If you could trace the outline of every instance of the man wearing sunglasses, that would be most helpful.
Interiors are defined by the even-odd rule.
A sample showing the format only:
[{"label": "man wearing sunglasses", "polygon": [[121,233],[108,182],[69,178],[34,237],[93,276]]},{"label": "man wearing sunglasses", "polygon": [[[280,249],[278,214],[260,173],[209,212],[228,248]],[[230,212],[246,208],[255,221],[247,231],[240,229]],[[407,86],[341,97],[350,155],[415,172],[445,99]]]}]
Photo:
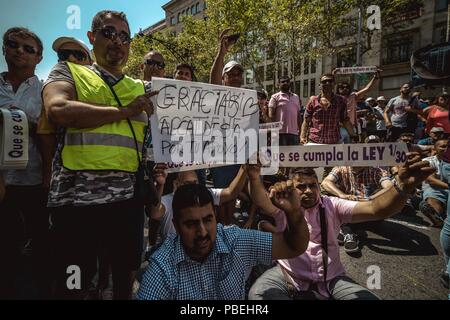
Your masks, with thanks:
[{"label": "man wearing sunglasses", "polygon": [[141,70],[143,70],[144,74],[144,81],[151,81],[153,77],[158,77],[163,78],[165,75],[165,61],[163,55],[157,51],[152,49],[150,52],[145,55],[144,60],[141,66]]},{"label": "man wearing sunglasses", "polygon": [[333,299],[338,300],[379,299],[377,296],[345,275],[345,270],[340,260],[337,236],[341,224],[351,222],[355,223],[380,220],[386,219],[402,209],[409,197],[415,193],[415,188],[436,170],[427,162],[421,160],[419,154],[411,153],[408,157],[407,163],[398,168],[398,172],[392,180],[392,185],[370,201],[351,201],[333,197],[321,196],[319,183],[317,176],[312,168],[306,168],[298,169],[291,181],[277,183],[267,194],[256,170],[248,170],[252,198],[261,209],[274,217],[276,224],[276,234],[286,230],[286,218],[274,204],[274,192],[288,195],[294,192],[299,193],[300,206],[308,226],[310,237],[308,248],[302,255],[292,259],[278,260],[278,265],[267,271],[257,280],[250,290],[249,295],[249,300],[268,300]]},{"label": "man wearing sunglasses", "polygon": [[347,112],[346,100],[340,96],[333,93],[335,79],[333,74],[324,74],[320,80],[321,93],[317,96],[312,96],[307,105],[304,116],[301,132],[301,144],[311,143],[322,144],[337,144],[340,140],[340,122],[344,127],[348,132],[351,137],[355,138],[353,127],[349,119]]},{"label": "man wearing sunglasses", "polygon": [[43,45],[38,36],[26,28],[11,28],[4,33],[2,50],[8,69],[0,75],[0,108],[17,108],[26,113],[29,128],[28,145],[28,155],[29,159],[27,167],[22,170],[0,170],[0,174],[4,177],[6,188],[6,194],[3,202],[0,206],[0,252],[2,252],[2,262],[0,266],[0,299],[12,299],[19,298],[14,291],[14,282],[17,274],[20,252],[24,250],[31,253],[33,276],[33,283],[38,285],[38,297],[42,298],[46,295],[43,274],[45,268],[42,264],[45,260],[43,253],[46,248],[45,240],[48,228],[48,211],[46,207],[47,192],[42,185],[42,163],[36,129],[42,104],[41,96],[42,84],[35,74],[36,66],[42,61]]},{"label": "man wearing sunglasses", "polygon": [[[123,74],[123,69],[128,59],[131,41],[129,25],[125,13],[112,11],[101,11],[94,17],[91,30],[87,34],[97,61],[91,66],[83,66],[68,62],[62,62],[55,66],[44,85],[43,98],[48,117],[61,129],[58,139],[58,144],[53,163],[53,172],[48,204],[52,209],[52,226],[55,237],[56,255],[57,298],[84,299],[96,269],[97,258],[101,252],[106,254],[111,261],[114,299],[130,299],[135,270],[140,267],[143,242],[144,209],[142,202],[135,197],[135,183],[149,115],[154,111],[150,99],[154,92],[145,93],[144,82],[132,79]],[[67,267],[75,264],[81,268],[81,289],[69,290],[66,285]]]},{"label": "man wearing sunglasses", "polygon": [[89,49],[86,44],[82,41],[78,39],[70,37],[60,37],[54,41],[52,46],[53,50],[57,53],[58,57],[58,62],[68,61],[82,65],[91,65],[93,60]]}]

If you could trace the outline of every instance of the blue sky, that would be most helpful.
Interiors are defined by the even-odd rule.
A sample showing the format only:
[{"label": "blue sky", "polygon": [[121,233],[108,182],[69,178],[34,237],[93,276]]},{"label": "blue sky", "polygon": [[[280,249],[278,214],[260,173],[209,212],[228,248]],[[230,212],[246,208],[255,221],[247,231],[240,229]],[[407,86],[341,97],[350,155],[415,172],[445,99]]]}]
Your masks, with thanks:
[{"label": "blue sky", "polygon": [[[0,35],[2,36],[7,29],[14,26],[21,26],[26,27],[33,31],[40,37],[44,44],[44,60],[37,66],[36,74],[41,78],[45,79],[53,66],[57,61],[56,53],[51,48],[53,41],[60,36],[70,36],[78,38],[88,43],[86,34],[90,27],[92,19],[97,12],[106,9],[121,11],[126,13],[129,21],[132,34],[138,32],[140,28],[144,29],[149,26],[159,21],[165,17],[165,13],[161,6],[170,1],[168,0],[41,0],[37,1],[23,0],[0,0]],[[79,6],[81,20],[80,29],[70,30],[67,26],[67,21],[71,14],[66,12],[71,5]],[[2,55],[0,61],[0,72],[6,71],[7,67]]]}]

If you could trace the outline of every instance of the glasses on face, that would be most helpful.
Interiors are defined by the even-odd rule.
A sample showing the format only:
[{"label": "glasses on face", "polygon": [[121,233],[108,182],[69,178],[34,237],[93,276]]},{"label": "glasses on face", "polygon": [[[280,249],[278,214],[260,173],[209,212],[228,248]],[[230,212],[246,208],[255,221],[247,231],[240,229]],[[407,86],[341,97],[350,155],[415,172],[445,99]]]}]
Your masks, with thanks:
[{"label": "glasses on face", "polygon": [[321,84],[333,84],[334,82],[334,80],[329,79],[327,80],[323,80],[322,79]]},{"label": "glasses on face", "polygon": [[19,44],[18,42],[11,40],[6,40],[5,44],[8,48],[13,49],[17,49],[20,47],[22,47],[24,51],[28,53],[29,54],[37,54],[37,49],[31,46],[24,44]]},{"label": "glasses on face", "polygon": [[83,61],[87,60],[88,57],[86,53],[82,51],[78,50],[60,49],[57,53],[59,60],[63,61],[67,61],[71,55],[77,59],[79,61]]},{"label": "glasses on face", "polygon": [[155,60],[149,59],[145,61],[146,64],[151,66],[155,66],[159,69],[161,70],[165,68],[165,64],[166,63],[157,61]]},{"label": "glasses on face", "polygon": [[283,80],[279,82],[282,84],[290,84],[290,80]]},{"label": "glasses on face", "polygon": [[113,41],[118,37],[122,43],[123,44],[129,44],[131,41],[130,35],[124,31],[122,31],[119,33],[112,27],[104,27],[100,29],[95,29],[94,32],[99,31],[102,33],[103,37]]}]

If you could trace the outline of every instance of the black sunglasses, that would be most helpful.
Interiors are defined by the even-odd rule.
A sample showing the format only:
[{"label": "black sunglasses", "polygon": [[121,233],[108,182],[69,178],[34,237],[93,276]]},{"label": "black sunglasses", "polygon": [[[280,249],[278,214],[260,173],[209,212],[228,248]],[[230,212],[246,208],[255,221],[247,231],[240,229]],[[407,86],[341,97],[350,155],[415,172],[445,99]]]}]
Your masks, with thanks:
[{"label": "black sunglasses", "polygon": [[85,52],[78,50],[61,49],[59,50],[58,50],[57,54],[60,61],[67,61],[71,55],[77,59],[79,61],[83,61],[87,60],[88,56]]},{"label": "black sunglasses", "polygon": [[102,33],[103,37],[113,41],[118,37],[122,43],[123,44],[128,44],[131,42],[131,38],[129,34],[123,31],[122,30],[119,34],[113,27],[104,27],[99,29],[95,29],[94,32],[99,31]]},{"label": "black sunglasses", "polygon": [[334,80],[328,79],[329,80],[325,80],[321,81],[321,84],[330,84],[334,83]]},{"label": "black sunglasses", "polygon": [[15,49],[19,49],[17,48],[22,47],[24,51],[28,53],[29,54],[37,54],[37,49],[31,46],[24,44],[22,45],[15,41],[11,40],[7,40],[6,39],[5,44],[8,48]]},{"label": "black sunglasses", "polygon": [[165,64],[166,63],[157,61],[155,60],[149,59],[145,61],[145,64],[152,66],[156,66],[157,68],[161,70],[165,68]]}]

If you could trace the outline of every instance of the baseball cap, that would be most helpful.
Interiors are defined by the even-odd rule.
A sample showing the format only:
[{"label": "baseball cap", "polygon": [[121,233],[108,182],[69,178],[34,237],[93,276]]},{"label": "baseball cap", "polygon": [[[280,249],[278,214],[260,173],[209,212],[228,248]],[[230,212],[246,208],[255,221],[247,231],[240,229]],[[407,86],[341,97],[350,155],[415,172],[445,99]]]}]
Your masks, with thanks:
[{"label": "baseball cap", "polygon": [[262,96],[264,98],[268,98],[268,92],[264,89],[257,89],[257,94],[258,96]]},{"label": "baseball cap", "polygon": [[381,96],[377,98],[376,101],[387,101],[385,97],[383,96]]},{"label": "baseball cap", "polygon": [[224,67],[223,69],[222,76],[229,72],[234,68],[237,67],[244,71],[244,67],[243,69],[242,65],[235,61],[229,61]]},{"label": "baseball cap", "polygon": [[437,133],[442,132],[440,133],[444,132],[444,129],[442,127],[434,127],[429,131],[432,133]]},{"label": "baseball cap", "polygon": [[376,100],[372,97],[368,97],[365,101],[367,102],[374,101]]},{"label": "baseball cap", "polygon": [[371,135],[369,136],[365,139],[365,143],[378,142],[380,142],[380,138],[376,135]]},{"label": "baseball cap", "polygon": [[92,61],[92,59],[93,59],[91,51],[89,49],[86,44],[82,41],[78,39],[71,37],[58,37],[53,43],[52,47],[55,52],[57,52],[63,44],[70,43],[75,43],[81,46],[88,54]]}]

